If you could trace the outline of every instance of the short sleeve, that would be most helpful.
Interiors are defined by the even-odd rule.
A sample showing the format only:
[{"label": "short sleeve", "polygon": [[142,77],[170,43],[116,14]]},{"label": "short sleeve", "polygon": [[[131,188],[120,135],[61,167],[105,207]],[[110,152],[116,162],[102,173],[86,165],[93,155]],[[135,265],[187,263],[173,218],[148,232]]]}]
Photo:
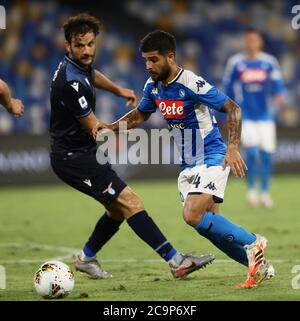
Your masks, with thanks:
[{"label": "short sleeve", "polygon": [[92,103],[90,100],[91,95],[87,87],[78,81],[71,81],[66,84],[63,90],[63,100],[62,102],[65,107],[69,109],[72,114],[78,119],[88,116],[92,111]]},{"label": "short sleeve", "polygon": [[193,79],[188,85],[191,95],[192,98],[195,103],[205,104],[214,109],[218,111],[222,108],[225,103],[229,98],[228,96],[218,89],[216,87],[212,86],[201,77],[197,77],[197,79]]},{"label": "short sleeve", "polygon": [[198,95],[198,97],[197,98],[199,103],[207,104],[208,105],[214,109],[218,111],[220,111],[222,107],[223,107],[225,103],[229,98],[228,96],[221,91],[215,87],[212,87],[206,94],[202,95]]},{"label": "short sleeve", "polygon": [[270,72],[270,79],[273,86],[273,90],[275,94],[282,94],[284,91],[285,93],[285,86],[283,82],[282,76],[279,65],[278,61],[273,56],[273,61]]},{"label": "short sleeve", "polygon": [[143,96],[138,106],[137,105],[137,109],[143,112],[149,113],[153,113],[156,112],[157,108],[155,103],[152,97],[151,91],[154,89],[153,85],[150,85],[154,83],[149,83],[149,79],[145,84],[143,92]]}]

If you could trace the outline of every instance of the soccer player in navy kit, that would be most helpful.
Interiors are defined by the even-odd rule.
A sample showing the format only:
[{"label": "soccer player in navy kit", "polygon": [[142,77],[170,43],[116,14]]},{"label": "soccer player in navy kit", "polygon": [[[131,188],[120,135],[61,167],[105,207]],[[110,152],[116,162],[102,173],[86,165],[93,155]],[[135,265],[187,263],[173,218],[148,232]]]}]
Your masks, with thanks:
[{"label": "soccer player in navy kit", "polygon": [[[224,86],[226,94],[240,103],[243,113],[243,122],[241,139],[242,143],[246,150],[246,161],[248,166],[247,179],[248,190],[247,195],[247,202],[252,208],[261,205],[267,208],[273,208],[273,201],[270,195],[270,183],[272,171],[272,156],[276,147],[276,131],[271,99],[274,95],[275,104],[281,106],[284,104],[284,97],[285,87],[283,83],[279,65],[275,57],[262,51],[263,43],[262,36],[258,30],[252,28],[247,30],[244,36],[245,48],[245,52],[236,54],[229,59],[224,73]],[[260,180],[260,192],[257,191],[255,181],[258,176]]]},{"label": "soccer player in navy kit", "polygon": [[[174,140],[181,153],[181,172],[178,179],[178,187],[183,206],[183,215],[185,222],[191,226],[201,235],[209,240],[222,251],[238,262],[248,267],[248,275],[246,281],[238,284],[236,288],[249,287],[254,287],[274,275],[274,267],[265,259],[264,250],[268,242],[265,237],[250,233],[243,228],[231,222],[219,213],[219,204],[223,201],[224,193],[230,168],[235,176],[244,177],[246,166],[238,151],[241,131],[241,111],[238,105],[223,93],[192,72],[181,68],[177,65],[175,60],[176,42],[174,36],[162,30],[157,30],[148,34],[141,40],[140,49],[150,76],[144,87],[143,97],[137,107],[119,120],[109,125],[100,123],[93,129],[94,137],[104,128],[119,132],[120,122],[126,122],[128,129],[134,128],[146,121],[158,109],[167,122],[171,131],[175,131]],[[227,113],[228,147],[224,143],[211,109]]]},{"label": "soccer player in navy kit", "polygon": [[99,33],[100,23],[96,18],[87,14],[80,14],[67,20],[64,26],[67,53],[54,76],[51,87],[51,122],[50,126],[51,146],[51,163],[53,170],[60,179],[76,189],[92,197],[98,201],[106,208],[106,212],[99,220],[83,249],[76,259],[75,268],[94,278],[109,278],[111,274],[103,270],[96,257],[97,253],[118,230],[121,223],[125,220],[137,235],[158,253],[164,260],[168,262],[172,273],[175,278],[182,277],[205,266],[213,261],[213,254],[199,257],[179,253],[164,236],[145,210],[141,200],[117,175],[109,163],[100,166],[96,159],[96,143],[92,135],[92,130],[100,121],[95,116],[95,87],[109,91],[134,103],[136,99],[134,92],[118,86],[92,67],[95,55],[96,37]]}]

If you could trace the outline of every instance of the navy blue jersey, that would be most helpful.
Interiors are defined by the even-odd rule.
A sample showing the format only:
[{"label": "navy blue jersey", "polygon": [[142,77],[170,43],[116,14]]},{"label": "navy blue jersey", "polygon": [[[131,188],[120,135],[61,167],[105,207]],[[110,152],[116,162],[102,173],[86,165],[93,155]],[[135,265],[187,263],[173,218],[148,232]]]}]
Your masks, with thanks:
[{"label": "navy blue jersey", "polygon": [[177,77],[165,86],[160,82],[154,82],[150,77],[145,84],[143,98],[137,108],[144,112],[154,113],[158,109],[166,120],[173,135],[176,144],[181,154],[182,169],[205,163],[209,166],[216,166],[221,165],[226,151],[226,146],[221,137],[212,109],[219,111],[229,98],[214,86],[212,86],[201,77],[196,75],[191,71],[181,69]]},{"label": "navy blue jersey", "polygon": [[91,66],[87,69],[80,66],[66,55],[55,73],[51,86],[51,96],[50,94],[51,106],[50,133],[51,141],[51,154],[63,155],[80,151],[86,151],[94,149],[96,146],[94,139],[89,135],[79,121],[80,118],[85,117],[95,110],[94,70]]},{"label": "navy blue jersey", "polygon": [[270,98],[272,94],[281,94],[285,91],[285,87],[283,83],[279,65],[276,58],[262,51],[256,59],[250,59],[243,53],[239,53],[231,57],[228,61],[224,75],[224,85],[226,94],[238,102],[241,106],[243,113],[243,119],[256,121],[273,119],[273,114],[271,110],[271,105]]}]

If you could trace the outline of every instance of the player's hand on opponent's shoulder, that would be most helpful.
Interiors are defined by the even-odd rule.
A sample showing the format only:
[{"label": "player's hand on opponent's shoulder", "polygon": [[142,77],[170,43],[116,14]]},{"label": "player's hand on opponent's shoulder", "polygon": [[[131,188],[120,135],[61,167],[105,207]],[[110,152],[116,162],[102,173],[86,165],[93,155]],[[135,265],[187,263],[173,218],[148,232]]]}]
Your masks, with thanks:
[{"label": "player's hand on opponent's shoulder", "polygon": [[247,169],[247,167],[236,146],[231,146],[229,145],[227,149],[226,155],[225,155],[223,163],[223,169],[225,169],[229,165],[231,169],[234,175],[234,176],[239,177],[241,178],[245,176],[245,172]]},{"label": "player's hand on opponent's shoulder", "polygon": [[15,116],[16,117],[21,117],[24,113],[24,106],[21,100],[19,99],[11,98],[11,105],[8,109],[7,107],[8,112]]},{"label": "player's hand on opponent's shoulder", "polygon": [[127,107],[131,107],[133,108],[137,106],[137,98],[133,90],[125,88],[120,87],[119,90],[119,96],[124,98],[128,100],[127,101],[126,105]]}]

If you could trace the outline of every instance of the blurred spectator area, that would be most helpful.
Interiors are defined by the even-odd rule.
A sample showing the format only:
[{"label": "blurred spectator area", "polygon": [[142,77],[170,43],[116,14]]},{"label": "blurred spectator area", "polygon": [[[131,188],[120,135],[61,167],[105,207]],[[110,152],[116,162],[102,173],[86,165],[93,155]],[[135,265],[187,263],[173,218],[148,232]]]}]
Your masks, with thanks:
[{"label": "blurred spectator area", "polygon": [[[48,132],[50,107],[49,102],[49,88],[54,73],[65,52],[62,26],[67,17],[83,11],[96,15],[104,24],[104,29],[99,38],[99,51],[94,66],[120,85],[131,88],[140,96],[145,82],[148,77],[143,61],[138,50],[139,41],[144,34],[154,29],[161,28],[173,32],[177,39],[177,58],[180,65],[199,74],[220,88],[224,69],[228,57],[242,49],[242,33],[248,26],[254,26],[263,31],[265,40],[265,50],[276,56],[280,63],[287,90],[287,106],[278,112],[277,119],[279,124],[284,127],[299,127],[300,103],[300,30],[291,29],[291,9],[296,2],[292,1],[242,1],[152,0],[102,1],[98,3],[90,1],[16,1],[10,0],[3,3],[6,9],[7,19],[7,30],[0,30],[0,76],[11,86],[14,96],[24,100],[26,111],[24,118],[15,119],[0,108],[0,134],[20,133],[41,134]],[[97,116],[110,123],[128,111],[124,100],[105,92],[97,91]],[[150,119],[146,126],[162,127],[165,123],[157,112]]]}]

